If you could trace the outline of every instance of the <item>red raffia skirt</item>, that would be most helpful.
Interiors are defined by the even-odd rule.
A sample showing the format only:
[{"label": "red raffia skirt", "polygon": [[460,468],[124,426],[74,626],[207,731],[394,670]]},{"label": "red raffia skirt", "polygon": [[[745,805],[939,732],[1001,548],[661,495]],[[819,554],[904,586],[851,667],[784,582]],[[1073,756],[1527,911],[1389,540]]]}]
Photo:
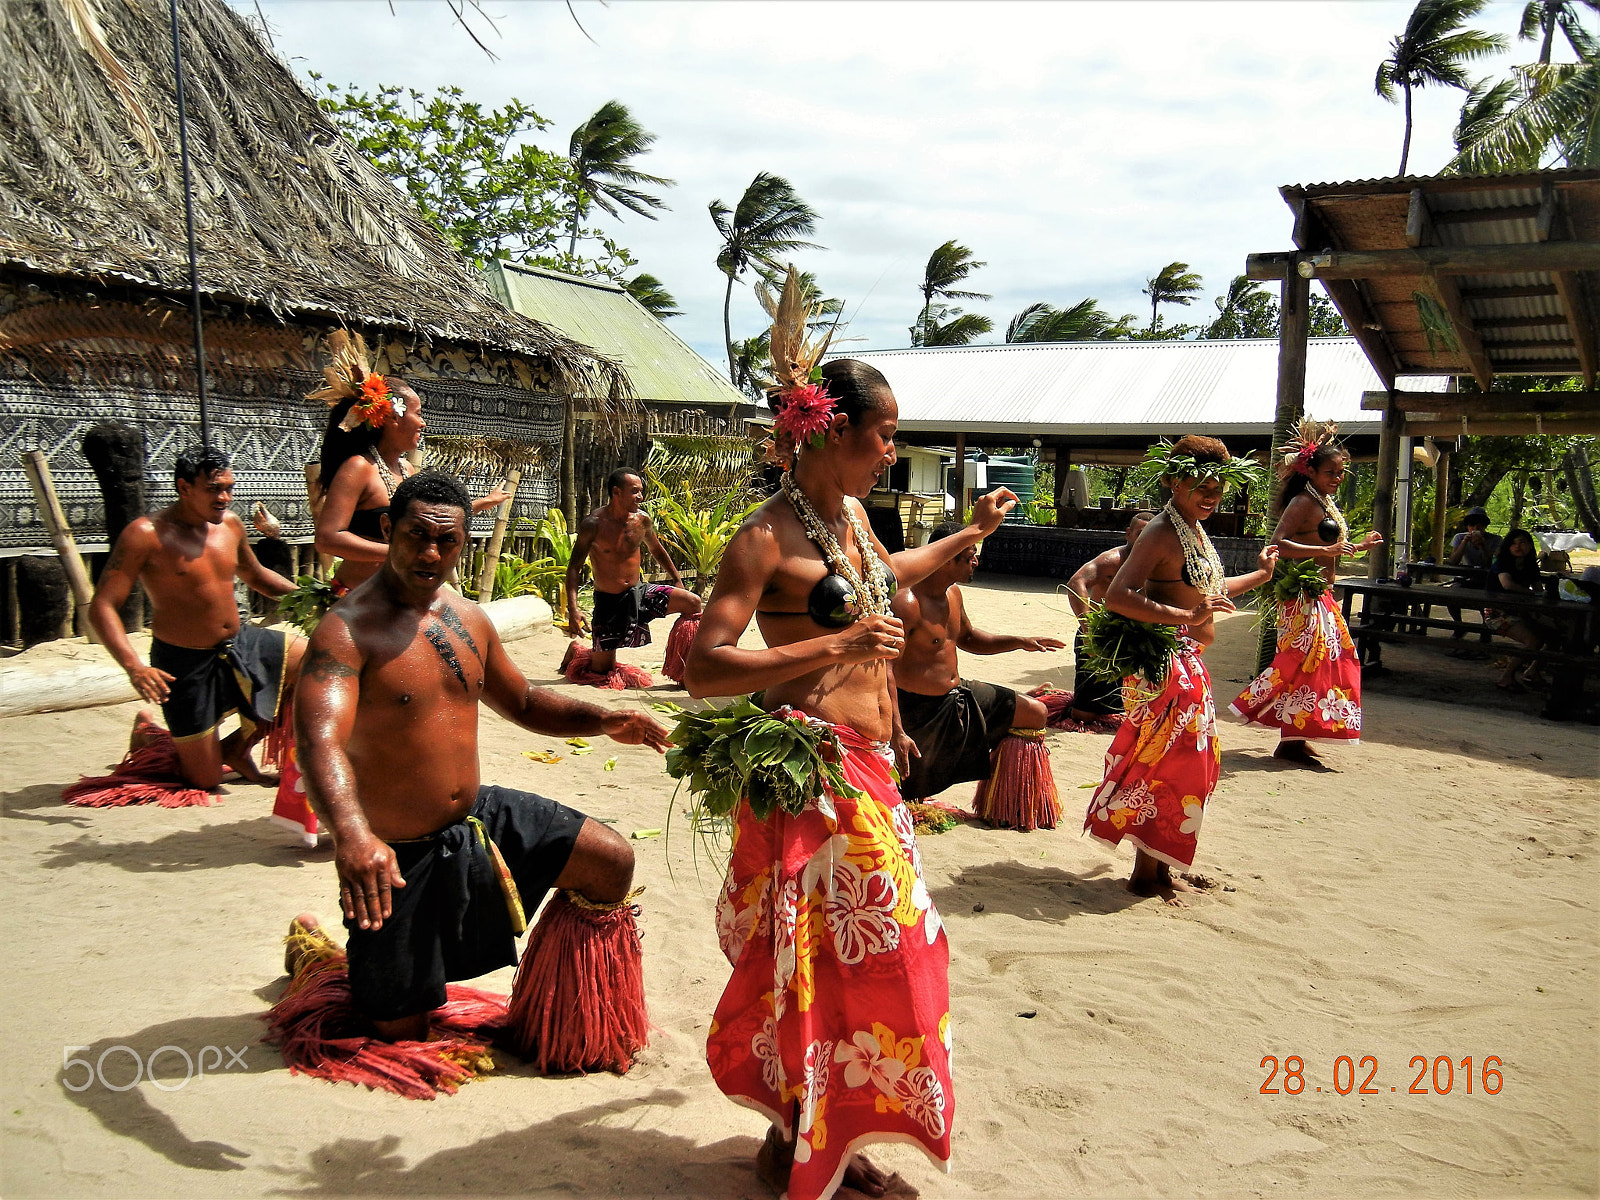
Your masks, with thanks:
[{"label": "red raffia skirt", "polygon": [[1140,696],[1130,678],[1122,684],[1126,718],[1107,751],[1103,781],[1089,803],[1084,829],[1095,838],[1113,847],[1125,840],[1169,866],[1186,869],[1192,866],[1205,805],[1220,775],[1220,746],[1215,737],[1215,714],[1209,676],[1201,660],[1199,646],[1180,631],[1180,648],[1172,657],[1166,684],[1154,697]]},{"label": "red raffia skirt", "polygon": [[1280,610],[1277,628],[1277,652],[1272,664],[1231,703],[1230,710],[1244,720],[1280,730],[1284,739],[1359,742],[1361,725],[1360,691],[1361,673],[1355,647],[1330,590],[1314,601],[1302,597]]},{"label": "red raffia skirt", "polygon": [[843,773],[867,798],[824,797],[796,816],[782,812],[759,822],[745,805],[739,806],[732,858],[717,909],[718,942],[735,969],[717,1007],[706,1047],[715,1082],[731,1100],[764,1113],[796,1147],[787,1196],[807,1200],[833,1195],[854,1152],[873,1142],[900,1141],[916,1145],[948,1170],[953,1105],[947,939],[922,877],[911,812],[900,800],[884,752],[846,727],[836,727],[845,752]]}]

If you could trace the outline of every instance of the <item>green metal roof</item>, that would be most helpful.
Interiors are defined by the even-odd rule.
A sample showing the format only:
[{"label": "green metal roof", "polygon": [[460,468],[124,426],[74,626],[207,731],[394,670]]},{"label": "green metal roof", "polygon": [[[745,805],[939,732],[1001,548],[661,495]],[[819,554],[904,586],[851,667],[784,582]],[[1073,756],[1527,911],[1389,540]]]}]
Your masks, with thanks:
[{"label": "green metal roof", "polygon": [[726,406],[751,403],[743,394],[620,286],[605,280],[581,278],[541,268],[496,261],[484,271],[488,284],[508,307],[556,329],[572,339],[622,363],[640,400]]}]

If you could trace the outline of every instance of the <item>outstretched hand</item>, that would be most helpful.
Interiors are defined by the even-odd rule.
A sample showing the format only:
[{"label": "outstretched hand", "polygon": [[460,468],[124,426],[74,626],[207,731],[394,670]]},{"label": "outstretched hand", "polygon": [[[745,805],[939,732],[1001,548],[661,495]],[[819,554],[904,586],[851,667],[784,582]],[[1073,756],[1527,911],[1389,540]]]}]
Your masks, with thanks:
[{"label": "outstretched hand", "polygon": [[340,898],[345,919],[356,921],[360,929],[377,931],[392,914],[392,888],[407,886],[392,848],[376,837],[369,834],[355,840],[337,839],[335,865],[340,884]]},{"label": "outstretched hand", "polygon": [[1047,651],[1051,652],[1065,648],[1065,643],[1058,639],[1046,637],[1022,638],[1019,648],[1026,651],[1034,652]]},{"label": "outstretched hand", "polygon": [[1258,556],[1258,568],[1272,574],[1279,557],[1280,552],[1278,546],[1269,542],[1262,550]]},{"label": "outstretched hand", "polygon": [[608,713],[602,721],[602,733],[620,743],[631,745],[647,745],[662,753],[673,745],[669,737],[669,731],[653,718],[641,712],[625,710]]},{"label": "outstretched hand", "polygon": [[972,524],[976,526],[987,536],[996,531],[1003,522],[1005,517],[1018,504],[1018,497],[1009,489],[1001,487],[978,498],[974,503],[973,510]]}]

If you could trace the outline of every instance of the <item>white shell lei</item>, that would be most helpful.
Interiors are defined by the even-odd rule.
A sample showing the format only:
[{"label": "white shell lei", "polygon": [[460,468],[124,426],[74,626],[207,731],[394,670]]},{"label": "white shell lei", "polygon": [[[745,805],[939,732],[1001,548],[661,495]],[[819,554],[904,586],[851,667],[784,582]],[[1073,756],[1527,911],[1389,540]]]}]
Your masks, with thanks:
[{"label": "white shell lei", "polygon": [[783,491],[809,537],[818,547],[829,566],[843,577],[856,593],[858,609],[862,615],[887,615],[890,610],[889,568],[879,559],[871,541],[848,504],[843,504],[843,513],[861,554],[863,573],[858,575],[839,543],[794,480],[792,473],[786,471],[781,478]]},{"label": "white shell lei", "polygon": [[1212,596],[1225,596],[1227,592],[1226,569],[1204,528],[1191,526],[1169,500],[1163,511],[1176,534],[1183,551],[1186,576],[1202,594]]}]

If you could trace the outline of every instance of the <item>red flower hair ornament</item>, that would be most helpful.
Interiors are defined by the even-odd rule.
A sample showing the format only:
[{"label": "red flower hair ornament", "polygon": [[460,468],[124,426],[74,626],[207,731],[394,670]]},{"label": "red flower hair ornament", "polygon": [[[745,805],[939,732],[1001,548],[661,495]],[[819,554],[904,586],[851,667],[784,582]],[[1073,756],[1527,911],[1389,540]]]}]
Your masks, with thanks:
[{"label": "red flower hair ornament", "polygon": [[307,398],[324,400],[333,408],[346,399],[353,401],[339,427],[348,433],[363,424],[376,431],[405,417],[405,402],[390,390],[386,378],[371,368],[363,338],[358,334],[352,335],[343,330],[336,330],[327,337],[332,363],[323,370],[326,386],[309,394]]},{"label": "red flower hair ornament", "polygon": [[812,324],[816,317],[815,297],[809,296],[792,264],[777,295],[765,283],[757,289],[758,298],[772,320],[769,344],[775,395],[774,437],[768,452],[770,458],[790,467],[795,449],[807,443],[820,448],[836,408],[836,399],[828,394],[819,366],[837,327],[837,323],[818,338],[812,335]]},{"label": "red flower hair ornament", "polygon": [[774,426],[779,432],[788,436],[796,446],[807,442],[818,447],[824,445],[824,437],[835,411],[835,402],[822,383],[809,383],[787,389],[779,397],[780,406],[774,420]]}]

